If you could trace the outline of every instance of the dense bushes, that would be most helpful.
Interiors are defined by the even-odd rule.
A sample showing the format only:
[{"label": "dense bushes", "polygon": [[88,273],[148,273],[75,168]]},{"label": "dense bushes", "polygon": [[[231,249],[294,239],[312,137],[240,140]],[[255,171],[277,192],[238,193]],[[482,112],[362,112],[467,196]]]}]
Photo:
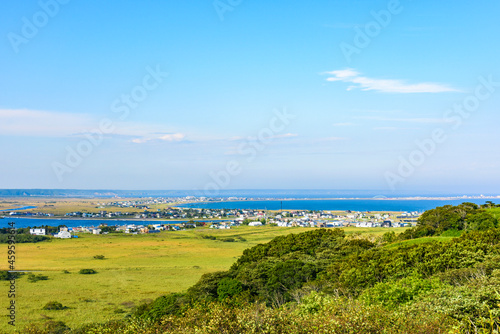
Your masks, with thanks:
[{"label": "dense bushes", "polygon": [[[348,298],[313,293],[302,299],[302,303],[274,309],[260,303],[242,303],[235,305],[228,303],[213,302],[206,304],[195,304],[181,315],[168,314],[155,322],[141,318],[134,318],[124,321],[114,321],[104,324],[90,324],[72,332],[76,334],[91,333],[95,334],[114,333],[132,334],[181,333],[217,334],[224,333],[271,333],[275,334],[344,333],[371,333],[375,334],[382,333],[390,334],[401,333],[444,333],[452,326],[457,325],[457,321],[438,314],[426,312],[416,313],[408,311],[398,312],[390,312],[381,307],[367,304]],[[24,331],[28,334],[35,334],[50,333],[47,331]]]},{"label": "dense bushes", "polygon": [[417,226],[404,232],[400,235],[400,239],[410,239],[428,236],[439,235],[448,230],[461,231],[484,231],[489,229],[499,227],[499,221],[488,211],[473,203],[463,203],[457,206],[447,205],[426,211],[419,217]]},{"label": "dense bushes", "polygon": [[28,277],[28,281],[32,283],[34,283],[41,280],[48,280],[48,276],[40,274],[29,274]]},{"label": "dense bushes", "polygon": [[49,302],[41,309],[46,310],[63,310],[67,308],[68,307],[63,306],[60,302],[54,301],[50,301],[52,302]]},{"label": "dense bushes", "polygon": [[98,272],[93,269],[81,269],[79,272],[79,274],[83,274],[87,275],[91,274],[95,274]]},{"label": "dense bushes", "polygon": [[[458,326],[499,326],[499,321],[487,322],[487,316],[499,317],[500,310],[500,286],[500,229],[490,229],[486,231],[472,231],[445,243],[431,242],[395,247],[376,247],[374,243],[361,239],[346,237],[342,230],[318,230],[274,239],[270,243],[249,248],[229,271],[206,274],[182,298],[183,302],[190,301],[189,312],[201,301],[232,300],[238,305],[256,302],[266,308],[283,310],[292,307],[290,302],[298,302],[299,313],[307,309],[311,312],[320,306],[304,304],[311,292],[322,291],[344,299],[336,299],[351,305],[368,305],[367,311],[377,309],[389,318],[404,312],[426,320],[419,325],[417,320],[412,326],[440,328],[438,323],[431,319],[424,307],[436,300],[433,315],[448,324],[454,323]],[[371,314],[371,326],[387,320],[384,316]],[[383,237],[383,244],[395,238],[390,234]],[[347,319],[350,311],[353,317],[356,313],[352,310],[344,313]]]},{"label": "dense bushes", "polygon": [[[23,234],[16,234],[15,239],[16,243],[35,243],[45,241],[50,241],[51,239],[50,237],[46,236],[37,235]],[[8,243],[9,241],[9,235],[7,234],[0,234],[0,244],[3,243]]]},{"label": "dense bushes", "polygon": [[[205,274],[186,293],[166,295],[136,308],[132,318],[119,322],[89,325],[74,333],[105,333],[110,332],[133,333],[394,333],[492,332],[500,330],[500,230],[496,218],[475,204],[465,203],[457,207],[446,206],[426,212],[421,218],[417,227],[409,230],[401,237],[390,231],[379,238],[366,239],[358,235],[347,236],[341,229],[321,229],[278,237],[267,243],[247,249],[229,270]],[[386,246],[401,238],[442,234],[461,235],[445,242],[433,241],[418,243],[403,242]]]},{"label": "dense bushes", "polygon": [[14,272],[10,272],[5,270],[0,270],[0,281],[6,281],[19,278],[24,274],[22,273]]},{"label": "dense bushes", "polygon": [[230,277],[226,277],[224,278],[218,282],[217,294],[219,299],[219,301],[223,301],[227,298],[238,296],[243,290],[241,282],[235,279],[229,278]]},{"label": "dense bushes", "polygon": [[183,310],[185,309],[188,304],[184,294],[167,294],[169,295],[162,296],[158,298],[150,304],[142,304],[135,310],[134,315],[139,318],[157,320],[166,315],[181,315]]}]

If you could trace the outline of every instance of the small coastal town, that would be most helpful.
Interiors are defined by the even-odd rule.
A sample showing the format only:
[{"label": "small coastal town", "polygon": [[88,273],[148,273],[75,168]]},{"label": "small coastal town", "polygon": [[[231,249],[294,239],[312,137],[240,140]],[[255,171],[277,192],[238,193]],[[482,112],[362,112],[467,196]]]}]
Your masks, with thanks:
[{"label": "small coastal town", "polygon": [[[70,238],[79,233],[106,234],[113,232],[119,232],[135,234],[156,233],[163,231],[174,231],[205,226],[214,229],[229,229],[244,225],[255,227],[266,225],[281,227],[315,227],[324,228],[347,227],[351,226],[368,228],[373,227],[407,227],[415,225],[420,214],[416,212],[367,212],[337,211],[288,210],[284,211],[232,209],[209,209],[169,207],[163,210],[152,211],[148,205],[153,203],[135,202],[115,202],[111,206],[122,207],[134,207],[140,209],[142,213],[135,213],[116,211],[110,212],[103,210],[96,213],[74,212],[65,213],[66,220],[73,218],[81,218],[100,219],[98,226],[65,227],[61,225],[58,233],[52,235],[57,238]],[[8,214],[12,217],[18,216],[31,217],[44,214],[19,211],[13,211]],[[46,230],[42,228],[31,228],[30,233],[36,235],[46,235]],[[101,221],[108,218],[108,222]],[[64,224],[63,219],[60,224]]]}]

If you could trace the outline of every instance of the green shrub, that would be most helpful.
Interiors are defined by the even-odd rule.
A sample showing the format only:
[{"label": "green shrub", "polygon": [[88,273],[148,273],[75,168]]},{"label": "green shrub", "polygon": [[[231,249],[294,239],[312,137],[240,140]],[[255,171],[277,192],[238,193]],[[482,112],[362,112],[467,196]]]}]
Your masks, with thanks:
[{"label": "green shrub", "polygon": [[188,294],[192,299],[197,300],[216,300],[218,297],[217,289],[218,291],[218,283],[224,278],[229,276],[228,272],[224,271],[220,271],[216,272],[203,274],[197,283],[188,289]]},{"label": "green shrub", "polygon": [[104,255],[96,255],[92,258],[101,260],[105,259],[105,256]]},{"label": "green shrub", "polygon": [[[22,243],[36,243],[44,241],[50,241],[52,237],[35,235],[25,234],[17,234],[15,240],[17,244]],[[0,234],[0,244],[3,243],[9,243],[10,240],[8,235],[6,234]]]},{"label": "green shrub", "polygon": [[0,281],[4,280],[7,281],[14,279],[16,279],[22,276],[22,273],[14,272],[9,272],[5,270],[0,270]]},{"label": "green shrub", "polygon": [[382,283],[379,283],[368,289],[364,290],[360,297],[361,299],[371,304],[380,304],[391,309],[393,309],[401,305],[414,300],[417,296],[426,294],[442,287],[443,285],[439,279],[422,279],[410,276],[397,281],[390,281]]},{"label": "green shrub", "polygon": [[79,272],[79,274],[95,274],[98,272],[93,269],[81,269]]},{"label": "green shrub", "polygon": [[157,320],[166,315],[180,315],[187,304],[188,304],[184,294],[172,293],[167,295],[159,297],[151,303],[146,303],[138,306],[133,314],[137,317],[146,319]]},{"label": "green shrub", "polygon": [[28,281],[32,283],[34,283],[41,280],[48,280],[48,276],[40,274],[37,275],[33,274],[29,274],[28,277]]},{"label": "green shrub", "polygon": [[397,240],[397,239],[396,235],[394,231],[391,231],[384,233],[381,238],[381,241],[385,243],[391,243]]},{"label": "green shrub", "polygon": [[222,301],[229,297],[233,297],[239,295],[243,290],[242,283],[238,280],[227,277],[219,281],[217,291],[219,301]]},{"label": "green shrub", "polygon": [[46,310],[63,310],[67,308],[60,303],[56,301],[53,301],[49,302],[41,309]]}]

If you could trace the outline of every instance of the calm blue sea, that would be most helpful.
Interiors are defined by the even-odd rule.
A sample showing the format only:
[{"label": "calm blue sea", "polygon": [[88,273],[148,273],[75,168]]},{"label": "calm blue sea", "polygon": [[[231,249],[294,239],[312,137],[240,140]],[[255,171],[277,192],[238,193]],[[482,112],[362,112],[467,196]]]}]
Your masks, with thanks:
[{"label": "calm blue sea", "polygon": [[8,209],[0,210],[1,211],[9,211],[24,210],[37,208],[34,206],[24,206],[22,207],[12,209]]},{"label": "calm blue sea", "polygon": [[341,199],[313,200],[310,199],[306,200],[265,200],[245,201],[195,203],[182,205],[182,207],[204,208],[217,209],[258,209],[279,210],[281,207],[285,210],[340,210],[363,211],[418,211],[420,212],[448,204],[453,205],[457,205],[466,202],[470,202],[478,204],[484,204],[486,200],[482,199],[452,200],[411,200],[367,199]]}]

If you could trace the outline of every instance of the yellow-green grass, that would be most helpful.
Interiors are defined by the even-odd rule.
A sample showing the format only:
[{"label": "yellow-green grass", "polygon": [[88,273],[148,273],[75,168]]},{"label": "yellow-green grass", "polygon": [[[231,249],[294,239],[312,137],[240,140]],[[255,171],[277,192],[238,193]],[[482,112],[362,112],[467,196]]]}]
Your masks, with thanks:
[{"label": "yellow-green grass", "polygon": [[492,208],[488,209],[488,212],[494,216],[495,218],[500,219],[500,207],[495,207],[497,208]]},{"label": "yellow-green grass", "polygon": [[[16,245],[16,270],[37,270],[36,274],[48,275],[49,280],[29,283],[26,275],[17,280],[16,294],[17,324],[18,329],[29,323],[43,322],[49,318],[63,321],[72,328],[90,322],[101,322],[112,319],[122,318],[126,313],[114,313],[121,311],[129,312],[133,307],[147,300],[152,300],[165,293],[184,291],[195,283],[204,273],[228,269],[242,253],[244,249],[269,241],[276,236],[307,231],[312,228],[284,228],[263,226],[265,227],[240,227],[229,230],[217,230],[205,228],[156,234],[134,235],[117,234],[101,235],[81,234],[80,239],[55,239],[49,242]],[[7,298],[1,298],[4,300],[1,313],[0,332],[8,332],[13,330],[7,323]],[[383,228],[351,228],[344,229],[348,234],[356,232],[380,235],[389,229]],[[211,235],[223,238],[240,236],[248,241],[242,242],[224,242],[217,240],[203,239],[200,235]],[[69,309],[59,311],[45,311],[41,308],[49,301],[58,301]],[[86,268],[94,269],[99,273],[92,275],[77,274],[79,270]],[[2,280],[0,284],[3,296],[7,295],[9,283]],[[6,259],[0,265],[0,270],[7,269]],[[94,259],[94,255],[105,255],[105,260]],[[393,229],[399,233],[405,229]],[[7,245],[2,245],[6,252]],[[70,273],[63,273],[64,269]]]},{"label": "yellow-green grass", "polygon": [[398,248],[398,247],[411,245],[422,244],[432,242],[446,242],[450,241],[455,237],[450,237],[438,236],[436,237],[426,237],[414,239],[411,239],[393,243],[385,246],[385,247],[390,248]]},{"label": "yellow-green grass", "polygon": [[[47,199],[41,198],[19,198],[0,198],[0,210],[8,210],[26,206],[35,206],[35,209],[27,209],[22,211],[49,213],[59,216],[62,216],[67,213],[72,212],[76,212],[97,213],[101,211],[114,212],[143,212],[144,210],[139,208],[108,206],[112,202],[121,201],[116,199],[110,199],[66,198],[53,198]],[[155,211],[158,209],[163,209],[175,205],[175,203],[168,204],[156,204],[146,205],[150,208],[149,211]],[[126,199],[132,201],[137,200],[142,201],[145,199]]]}]

